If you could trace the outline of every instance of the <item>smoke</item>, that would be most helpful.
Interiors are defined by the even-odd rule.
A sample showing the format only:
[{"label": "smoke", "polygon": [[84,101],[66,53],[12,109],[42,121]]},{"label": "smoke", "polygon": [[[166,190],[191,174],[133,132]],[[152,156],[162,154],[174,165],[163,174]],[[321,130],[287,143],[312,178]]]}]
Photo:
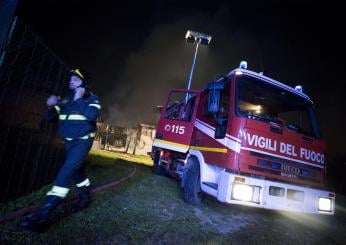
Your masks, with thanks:
[{"label": "smoke", "polygon": [[[238,65],[244,44],[251,47],[255,46],[247,44],[252,42],[253,38],[246,38],[246,44],[238,41],[232,30],[229,18],[230,14],[226,8],[222,8],[213,15],[201,12],[195,14],[191,17],[178,19],[173,24],[158,25],[144,42],[141,50],[130,54],[126,60],[124,69],[115,79],[116,86],[106,95],[107,113],[107,121],[115,125],[124,126],[128,126],[140,123],[156,124],[159,115],[155,110],[156,106],[163,105],[168,91],[173,88],[186,88],[192,63],[193,55],[195,50],[194,46],[185,42],[185,33],[189,29],[207,33],[213,36],[210,47],[200,46],[198,54],[192,82],[192,89],[203,89],[207,82],[211,81],[217,74],[225,73],[234,68]],[[242,33],[243,36],[248,34]]]}]

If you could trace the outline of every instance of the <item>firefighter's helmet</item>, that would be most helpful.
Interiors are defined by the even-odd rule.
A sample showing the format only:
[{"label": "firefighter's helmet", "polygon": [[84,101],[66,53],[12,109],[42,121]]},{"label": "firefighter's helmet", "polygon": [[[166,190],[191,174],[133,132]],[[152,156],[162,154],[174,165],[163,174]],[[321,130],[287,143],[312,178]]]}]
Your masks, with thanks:
[{"label": "firefighter's helmet", "polygon": [[75,68],[70,71],[70,75],[72,76],[76,76],[80,78],[83,82],[84,87],[85,86],[89,86],[90,80],[88,72],[83,69],[79,68]]}]

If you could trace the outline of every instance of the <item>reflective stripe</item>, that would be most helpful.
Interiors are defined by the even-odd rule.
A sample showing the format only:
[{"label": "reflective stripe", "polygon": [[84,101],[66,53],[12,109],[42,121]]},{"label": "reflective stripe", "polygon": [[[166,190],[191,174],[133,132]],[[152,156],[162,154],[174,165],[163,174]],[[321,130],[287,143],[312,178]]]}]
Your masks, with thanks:
[{"label": "reflective stripe", "polygon": [[69,190],[69,188],[66,188],[57,186],[53,186],[51,190],[48,193],[47,191],[47,195],[53,195],[58,196],[64,198],[68,194]]},{"label": "reflective stripe", "polygon": [[65,140],[70,141],[74,139],[80,139],[87,140],[87,139],[95,137],[96,133],[95,132],[91,132],[93,133],[90,133],[87,135],[77,138],[65,138]]},{"label": "reflective stripe", "polygon": [[87,120],[87,118],[85,116],[77,114],[73,114],[69,115],[62,114],[60,115],[59,116],[59,120]]},{"label": "reflective stripe", "polygon": [[188,151],[189,147],[189,145],[182,144],[176,143],[169,141],[157,139],[155,139],[153,143],[153,146],[161,147],[169,149],[175,151],[186,153]]},{"label": "reflective stripe", "polygon": [[223,153],[227,153],[227,149],[225,148],[206,147],[194,146],[190,146],[190,149],[198,150],[203,151],[216,152]]},{"label": "reflective stripe", "polygon": [[80,183],[76,184],[77,187],[90,186],[90,181],[87,177],[85,180]]},{"label": "reflective stripe", "polygon": [[87,120],[87,118],[85,116],[76,114],[72,114],[68,116],[67,120]]},{"label": "reflective stripe", "polygon": [[74,72],[77,73],[80,77],[84,79],[84,77],[82,73],[81,73],[79,69],[75,69]]},{"label": "reflective stripe", "polygon": [[96,133],[94,132],[91,133],[85,136],[78,138],[81,139],[88,139],[94,137],[95,137]]},{"label": "reflective stripe", "polygon": [[55,105],[54,107],[57,113],[60,114],[61,110],[61,108],[59,106]]},{"label": "reflective stripe", "polygon": [[89,104],[89,106],[95,107],[99,109],[101,109],[101,105],[97,104]]},{"label": "reflective stripe", "polygon": [[[154,146],[161,147],[165,147],[169,149],[176,150],[181,152],[185,150],[185,151],[189,148],[195,150],[205,151],[214,152],[227,153],[227,148],[222,148],[208,147],[194,146],[182,144],[180,144],[168,141],[157,139],[155,139],[153,145]],[[187,149],[184,149],[185,148]]]}]

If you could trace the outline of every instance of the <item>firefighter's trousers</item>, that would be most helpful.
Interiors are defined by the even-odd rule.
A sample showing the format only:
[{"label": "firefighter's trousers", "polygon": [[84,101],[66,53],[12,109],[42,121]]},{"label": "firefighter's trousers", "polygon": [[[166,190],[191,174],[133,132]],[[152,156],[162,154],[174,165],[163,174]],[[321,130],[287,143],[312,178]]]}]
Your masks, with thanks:
[{"label": "firefighter's trousers", "polygon": [[91,148],[93,141],[93,137],[88,139],[76,139],[69,141],[65,141],[65,160],[57,176],[55,181],[55,185],[59,187],[68,188],[71,183],[71,179],[76,185],[86,180],[87,178],[85,174],[84,165],[85,160]]}]

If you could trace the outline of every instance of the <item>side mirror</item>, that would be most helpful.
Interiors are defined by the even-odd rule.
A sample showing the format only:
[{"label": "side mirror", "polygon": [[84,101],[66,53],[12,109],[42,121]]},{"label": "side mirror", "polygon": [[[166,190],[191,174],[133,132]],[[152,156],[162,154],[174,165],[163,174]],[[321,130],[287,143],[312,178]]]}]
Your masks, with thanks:
[{"label": "side mirror", "polygon": [[218,113],[220,109],[220,105],[221,91],[219,90],[210,90],[208,96],[208,113]]}]

